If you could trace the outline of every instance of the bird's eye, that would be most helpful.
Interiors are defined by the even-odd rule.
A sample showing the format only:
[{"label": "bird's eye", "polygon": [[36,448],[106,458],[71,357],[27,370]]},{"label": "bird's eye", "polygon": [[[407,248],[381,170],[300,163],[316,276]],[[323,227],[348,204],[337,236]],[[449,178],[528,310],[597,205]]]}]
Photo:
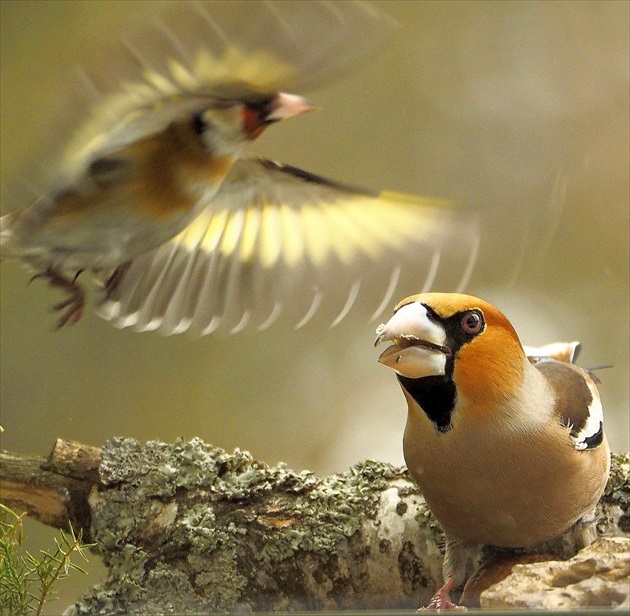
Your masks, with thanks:
[{"label": "bird's eye", "polygon": [[203,114],[199,113],[193,116],[192,121],[192,127],[194,131],[198,136],[204,133],[208,127],[207,123],[203,117]]},{"label": "bird's eye", "polygon": [[477,334],[482,330],[483,326],[483,319],[480,313],[476,310],[472,310],[465,313],[462,317],[461,322],[461,326],[464,331],[468,334]]}]

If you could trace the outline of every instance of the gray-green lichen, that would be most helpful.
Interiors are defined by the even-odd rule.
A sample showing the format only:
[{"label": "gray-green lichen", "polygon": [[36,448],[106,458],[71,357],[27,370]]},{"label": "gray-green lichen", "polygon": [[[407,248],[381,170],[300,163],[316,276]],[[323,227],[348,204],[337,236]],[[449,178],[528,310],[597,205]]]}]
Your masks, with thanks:
[{"label": "gray-green lichen", "polygon": [[[154,613],[156,609],[168,613],[197,610],[221,612],[236,609],[277,608],[279,601],[288,607],[295,604],[322,607],[320,598],[304,596],[305,579],[301,579],[300,566],[330,585],[327,598],[345,592],[344,585],[355,583],[339,555],[362,543],[356,538],[367,519],[374,518],[384,487],[403,474],[387,463],[362,462],[343,474],[320,479],[309,472],[296,473],[282,465],[273,468],[253,460],[249,453],[236,450],[232,455],[196,439],[168,444],[152,441],[142,445],[131,439],[113,439],[104,446],[100,468],[103,487],[90,499],[93,511],[93,533],[110,574],[105,586],[94,590],[76,606],[76,614],[97,614],[103,605],[109,613]],[[274,589],[278,600],[268,603],[270,588]]]},{"label": "gray-green lichen", "polygon": [[603,508],[601,519],[598,525],[600,534],[611,534],[617,528],[623,533],[630,537],[630,453],[612,455],[612,459],[609,479],[601,502],[609,506]]}]

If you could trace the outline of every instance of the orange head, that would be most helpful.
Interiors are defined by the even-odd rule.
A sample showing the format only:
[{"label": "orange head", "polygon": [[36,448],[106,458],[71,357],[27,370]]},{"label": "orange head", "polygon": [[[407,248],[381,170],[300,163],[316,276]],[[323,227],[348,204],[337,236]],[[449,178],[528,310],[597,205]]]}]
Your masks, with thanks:
[{"label": "orange head", "polygon": [[404,389],[423,409],[440,430],[447,430],[451,424],[451,415],[456,403],[466,401],[466,406],[481,417],[515,394],[523,380],[523,372],[527,367],[527,360],[516,331],[506,317],[492,305],[478,298],[464,294],[428,293],[408,297],[397,305],[391,319],[377,330],[377,344],[386,339],[394,343],[379,356],[379,361],[395,370]]}]

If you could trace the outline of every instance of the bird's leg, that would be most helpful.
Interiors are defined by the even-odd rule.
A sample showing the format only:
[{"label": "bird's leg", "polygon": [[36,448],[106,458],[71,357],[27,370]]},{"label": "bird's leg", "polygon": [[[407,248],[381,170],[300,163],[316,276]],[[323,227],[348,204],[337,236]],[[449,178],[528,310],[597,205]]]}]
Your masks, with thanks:
[{"label": "bird's leg", "polygon": [[83,289],[77,282],[78,277],[83,270],[79,270],[71,280],[65,277],[50,266],[46,271],[37,274],[31,278],[31,281],[40,278],[47,278],[50,286],[58,288],[68,293],[69,297],[53,306],[54,311],[64,311],[58,320],[57,329],[67,325],[71,325],[77,322],[81,318],[85,304],[85,297]]},{"label": "bird's leg", "polygon": [[124,263],[116,268],[106,281],[104,286],[105,292],[105,298],[106,300],[111,298],[111,296],[121,282],[125,274],[131,266],[131,261],[127,261],[129,262]]},{"label": "bird's leg", "polygon": [[443,578],[445,582],[441,588],[439,588],[432,598],[428,606],[422,610],[435,611],[460,610],[466,610],[466,608],[453,602],[450,597],[450,592],[457,587],[463,582],[465,577],[469,559],[469,550],[465,543],[460,539],[449,535],[445,535],[445,555],[443,565]]},{"label": "bird's leg", "polygon": [[571,534],[575,549],[580,550],[589,545],[597,538],[597,531],[595,510],[593,509],[585,514],[582,518],[575,523],[571,530]]},{"label": "bird's leg", "polygon": [[456,579],[451,577],[447,579],[441,588],[436,592],[427,606],[418,611],[437,611],[460,610],[467,611],[466,607],[454,603],[450,598],[450,593],[454,588],[456,584]]}]

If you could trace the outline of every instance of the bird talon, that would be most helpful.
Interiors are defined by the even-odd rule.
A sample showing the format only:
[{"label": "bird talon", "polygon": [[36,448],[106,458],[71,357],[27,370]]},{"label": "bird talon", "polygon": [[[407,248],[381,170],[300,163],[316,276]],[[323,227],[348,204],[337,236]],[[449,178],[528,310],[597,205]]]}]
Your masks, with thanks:
[{"label": "bird talon", "polygon": [[445,583],[433,596],[427,606],[419,609],[416,613],[421,613],[427,611],[435,611],[439,612],[456,610],[461,611],[468,611],[466,607],[453,602],[450,597],[450,593],[453,589],[455,585],[454,580],[450,579],[445,582]]},{"label": "bird talon", "polygon": [[460,611],[467,611],[469,609],[462,605],[457,604],[451,601],[450,598],[438,598],[434,596],[426,607],[418,608],[417,613],[431,612]]},{"label": "bird talon", "polygon": [[35,274],[29,279],[28,284],[30,284],[34,281],[41,278],[46,277],[47,274],[44,272],[40,272]]},{"label": "bird talon", "polygon": [[79,292],[74,293],[67,299],[53,306],[53,310],[60,311],[67,309],[61,316],[58,321],[56,329],[59,329],[67,325],[72,325],[79,321],[82,316],[83,310],[85,303],[82,290],[77,291]]},{"label": "bird talon", "polygon": [[67,325],[69,326],[74,324],[79,321],[82,316],[83,308],[83,304],[74,306],[60,317],[57,323],[56,329],[58,330]]},{"label": "bird talon", "polygon": [[78,271],[71,281],[67,279],[52,268],[48,268],[46,271],[36,274],[31,278],[31,282],[36,279],[43,278],[47,278],[50,286],[60,288],[69,295],[66,299],[54,305],[52,309],[55,311],[61,311],[67,309],[59,318],[56,329],[60,329],[66,325],[73,325],[82,317],[83,309],[85,305],[85,297],[82,287],[75,282],[83,270]]},{"label": "bird talon", "polygon": [[77,306],[83,306],[83,300],[82,296],[77,295],[73,295],[64,300],[52,306],[52,311],[60,311],[72,305]]}]

